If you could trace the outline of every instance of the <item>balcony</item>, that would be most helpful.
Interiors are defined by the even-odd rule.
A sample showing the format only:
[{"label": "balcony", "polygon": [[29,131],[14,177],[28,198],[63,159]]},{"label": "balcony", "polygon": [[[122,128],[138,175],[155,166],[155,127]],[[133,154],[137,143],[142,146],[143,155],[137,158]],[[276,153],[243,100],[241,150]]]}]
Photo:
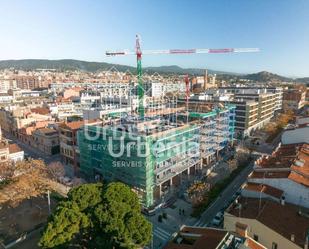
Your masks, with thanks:
[{"label": "balcony", "polygon": [[156,185],[157,185],[161,184],[175,176],[179,174],[185,170],[199,163],[200,161],[200,159],[196,159],[190,158],[191,159],[187,159],[181,162],[178,162],[176,165],[172,166],[171,167],[171,171],[168,173],[164,175],[158,179],[156,179]]}]

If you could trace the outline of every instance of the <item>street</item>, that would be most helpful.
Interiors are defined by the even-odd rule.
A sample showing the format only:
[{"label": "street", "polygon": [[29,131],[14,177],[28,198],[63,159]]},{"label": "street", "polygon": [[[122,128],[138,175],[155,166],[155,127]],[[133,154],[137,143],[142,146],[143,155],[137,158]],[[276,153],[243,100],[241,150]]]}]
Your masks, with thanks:
[{"label": "street", "polygon": [[200,226],[205,226],[211,222],[215,215],[227,205],[228,205],[237,191],[242,185],[242,184],[246,182],[248,175],[252,172],[254,163],[254,161],[252,161],[229,185],[229,186],[225,188],[218,198],[213,202],[201,216],[199,220],[195,223],[193,224],[189,224],[187,225]]},{"label": "street", "polygon": [[44,160],[46,164],[48,164],[55,161],[60,161],[60,154],[58,154],[50,156],[46,155],[42,152],[22,142],[16,138],[12,135],[7,133],[8,132],[3,132],[3,136],[10,142],[12,142],[18,144],[22,150],[32,158],[36,159],[40,159]]},{"label": "street", "polygon": [[[242,185],[246,182],[248,175],[252,172],[254,161],[252,161],[246,168],[242,170],[240,174],[224,189],[220,195],[203,213],[199,219],[194,218],[190,216],[190,212],[188,212],[190,204],[183,201],[181,205],[177,207],[174,213],[176,212],[176,215],[169,215],[169,214],[173,212],[173,208],[164,209],[156,213],[165,212],[168,214],[168,219],[164,221],[161,223],[157,221],[158,214],[152,217],[148,217],[149,221],[151,221],[153,225],[153,240],[152,249],[159,249],[163,247],[170,239],[172,235],[177,232],[182,225],[196,226],[201,227],[206,227],[207,224],[209,224],[216,214],[220,211],[228,204],[229,204],[233,197]],[[186,215],[182,216],[178,216],[178,207],[186,209]],[[178,200],[179,203],[182,200]]]},{"label": "street", "polygon": [[[209,224],[216,214],[228,205],[237,191],[246,180],[253,168],[253,162],[251,162],[249,166],[244,169],[223,191],[220,195],[203,213],[199,219],[194,218],[190,216],[191,212],[191,205],[181,200],[177,200],[177,207],[174,211],[172,208],[162,209],[157,213],[163,212],[167,213],[168,218],[162,222],[158,222],[158,214],[152,217],[148,217],[149,221],[153,223],[153,242],[152,247],[156,249],[162,248],[170,239],[173,234],[178,231],[181,226],[184,225],[204,227]],[[45,155],[40,151],[29,146],[20,141],[16,138],[8,134],[4,134],[7,139],[11,142],[18,144],[30,157],[44,160],[47,164],[56,161],[60,161],[60,155],[49,156]],[[179,208],[185,209],[185,215],[179,216],[177,214]]]}]

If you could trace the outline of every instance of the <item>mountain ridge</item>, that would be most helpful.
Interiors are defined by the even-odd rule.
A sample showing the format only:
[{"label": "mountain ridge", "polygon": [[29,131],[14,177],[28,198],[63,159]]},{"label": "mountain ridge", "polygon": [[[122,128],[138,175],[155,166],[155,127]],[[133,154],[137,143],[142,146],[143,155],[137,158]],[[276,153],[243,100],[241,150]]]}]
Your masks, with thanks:
[{"label": "mountain ridge", "polygon": [[[94,72],[100,70],[107,70],[113,67],[120,71],[128,71],[135,72],[136,68],[132,66],[117,64],[102,62],[86,61],[70,59],[51,60],[45,59],[23,59],[19,60],[0,60],[0,69],[12,68],[24,70],[34,70],[39,68],[44,69],[72,70],[82,70],[90,72]],[[183,68],[176,65],[169,65],[167,66],[160,66],[156,67],[152,66],[143,68],[143,71],[153,73],[153,72],[166,73],[191,74],[196,75],[200,75],[205,73],[205,69],[195,68]],[[237,73],[227,72],[216,70],[207,70],[212,74],[216,73],[217,74],[233,74],[237,75]]]},{"label": "mountain ridge", "polygon": [[[5,69],[11,68],[23,70],[47,69],[53,69],[65,71],[68,70],[79,70],[91,72],[95,72],[101,70],[108,70],[114,67],[118,70],[123,72],[128,71],[132,73],[136,73],[136,68],[132,66],[102,62],[88,61],[69,59],[52,60],[46,59],[23,59],[19,60],[0,60],[0,70]],[[287,82],[296,81],[302,83],[309,84],[309,77],[305,77],[294,79],[269,72],[265,71],[249,74],[245,74],[215,70],[207,69],[209,74],[217,74],[218,78],[227,79],[231,78],[236,79],[243,79],[260,82],[271,81],[281,82],[283,81]],[[143,68],[143,71],[147,73],[155,73],[155,72],[163,74],[179,74],[200,75],[204,75],[206,69],[196,68],[183,68],[179,66],[175,65],[171,65],[167,66],[158,66],[156,67],[152,66]]]}]

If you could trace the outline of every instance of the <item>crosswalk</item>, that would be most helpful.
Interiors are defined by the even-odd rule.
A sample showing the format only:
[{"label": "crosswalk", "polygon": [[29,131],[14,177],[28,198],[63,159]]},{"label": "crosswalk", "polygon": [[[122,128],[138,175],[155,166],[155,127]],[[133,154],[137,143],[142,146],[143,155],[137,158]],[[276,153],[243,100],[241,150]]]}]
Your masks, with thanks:
[{"label": "crosswalk", "polygon": [[171,234],[162,229],[158,227],[154,227],[153,232],[154,237],[156,237],[164,241],[166,241],[170,239],[171,235]]},{"label": "crosswalk", "polygon": [[199,220],[192,226],[199,227],[206,227],[209,225],[201,220]]}]

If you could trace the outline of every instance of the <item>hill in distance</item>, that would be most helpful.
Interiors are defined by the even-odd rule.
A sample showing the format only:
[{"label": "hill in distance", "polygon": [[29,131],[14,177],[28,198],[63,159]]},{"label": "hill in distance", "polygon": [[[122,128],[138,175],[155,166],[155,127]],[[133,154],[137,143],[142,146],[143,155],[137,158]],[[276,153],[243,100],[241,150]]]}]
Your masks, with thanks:
[{"label": "hill in distance", "polygon": [[[22,60],[4,60],[0,61],[0,70],[5,69],[12,68],[22,70],[49,69],[54,69],[62,71],[73,70],[78,70],[90,72],[95,72],[101,70],[108,70],[114,67],[118,70],[122,72],[129,71],[132,73],[136,73],[136,67],[131,66],[101,62],[93,62],[69,59],[58,60],[28,59]],[[264,71],[247,75],[229,72],[211,70],[207,69],[209,74],[217,74],[218,78],[226,80],[233,79],[246,79],[251,81],[262,82],[289,82],[293,80],[293,79]],[[174,65],[170,66],[148,67],[144,67],[143,71],[151,74],[156,72],[162,74],[178,74],[182,75],[186,74],[193,75],[205,75],[205,69],[197,68],[184,68]],[[294,79],[297,82],[309,84],[309,77],[303,77],[305,78]]]},{"label": "hill in distance", "polygon": [[[24,60],[6,60],[0,61],[0,70],[2,69],[13,68],[21,70],[34,70],[39,68],[42,69],[54,69],[63,71],[70,70],[79,70],[91,72],[95,72],[99,70],[108,70],[114,67],[118,70],[123,72],[128,70],[133,73],[136,73],[136,68],[131,66],[115,64],[108,63],[102,62],[92,62],[76,60],[69,59],[59,60],[52,60],[30,59],[26,59]],[[143,71],[148,73],[152,73],[156,72],[164,74],[179,74],[202,75],[205,73],[205,69],[191,68],[182,68],[173,64],[172,66],[148,67],[144,67]],[[234,74],[220,71],[208,70],[209,74]]]},{"label": "hill in distance", "polygon": [[248,74],[240,77],[245,79],[260,82],[271,82],[269,81],[276,82],[287,82],[292,81],[292,79],[287,77],[282,76],[265,71],[263,71],[256,73],[252,74]]}]

